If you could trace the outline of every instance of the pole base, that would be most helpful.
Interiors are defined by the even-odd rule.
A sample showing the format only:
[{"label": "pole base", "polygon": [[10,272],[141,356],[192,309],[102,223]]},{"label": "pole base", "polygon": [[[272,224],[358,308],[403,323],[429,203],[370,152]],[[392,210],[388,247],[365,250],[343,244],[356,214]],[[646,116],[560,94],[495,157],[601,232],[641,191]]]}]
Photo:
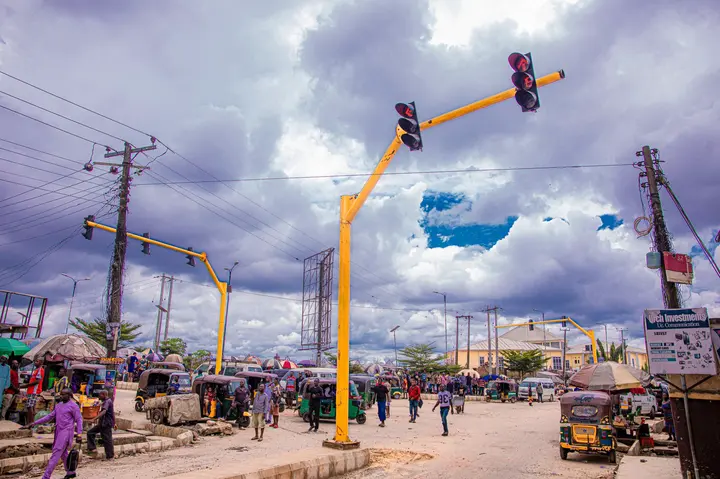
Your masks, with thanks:
[{"label": "pole base", "polygon": [[330,440],[324,440],[322,444],[324,448],[325,447],[341,450],[347,450],[358,449],[360,446],[360,441],[355,441],[339,442],[332,439]]}]

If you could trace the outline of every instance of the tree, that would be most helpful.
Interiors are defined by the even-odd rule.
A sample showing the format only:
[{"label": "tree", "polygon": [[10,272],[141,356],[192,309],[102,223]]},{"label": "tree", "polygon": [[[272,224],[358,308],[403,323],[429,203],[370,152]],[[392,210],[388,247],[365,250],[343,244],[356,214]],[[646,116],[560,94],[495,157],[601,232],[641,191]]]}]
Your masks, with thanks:
[{"label": "tree", "polygon": [[[327,351],[323,353],[327,360],[329,364],[333,366],[337,366],[337,354],[332,352]],[[322,365],[317,365],[315,366],[319,367]]]},{"label": "tree", "polygon": [[[364,370],[361,364],[356,361],[351,361],[349,371],[350,374],[363,374]],[[324,354],[329,364],[333,366],[337,367],[337,355],[333,352],[327,351],[322,354]]]},{"label": "tree", "polygon": [[[106,327],[107,321],[98,317],[91,321],[86,321],[76,317],[74,320],[70,320],[70,325],[83,334],[87,336],[103,346],[107,344],[107,338]],[[127,347],[142,334],[138,330],[142,325],[126,322],[122,322],[120,328],[118,340],[118,347]]]},{"label": "tree", "polygon": [[427,373],[440,372],[449,367],[444,364],[445,358],[435,352],[435,348],[429,344],[418,344],[405,347],[397,353],[401,356],[398,361],[400,365],[406,368],[411,372],[423,372]]},{"label": "tree", "polygon": [[187,348],[187,344],[180,338],[169,338],[161,342],[159,346],[160,352],[165,356],[172,354],[177,354],[181,356],[185,355]]},{"label": "tree", "polygon": [[610,349],[606,352],[605,345],[597,338],[597,344],[598,354],[599,358],[602,357],[604,361],[608,361],[621,362],[623,354],[622,347],[618,345],[617,347],[614,342],[610,344]]},{"label": "tree", "polygon": [[505,351],[503,354],[505,361],[505,369],[518,372],[523,379],[528,372],[529,373],[542,369],[546,365],[546,360],[541,350],[535,349],[536,350],[522,351]]},{"label": "tree", "polygon": [[202,349],[200,349],[186,356],[184,356],[183,361],[188,371],[194,371],[198,367],[204,362],[208,360],[212,355],[210,351]]}]

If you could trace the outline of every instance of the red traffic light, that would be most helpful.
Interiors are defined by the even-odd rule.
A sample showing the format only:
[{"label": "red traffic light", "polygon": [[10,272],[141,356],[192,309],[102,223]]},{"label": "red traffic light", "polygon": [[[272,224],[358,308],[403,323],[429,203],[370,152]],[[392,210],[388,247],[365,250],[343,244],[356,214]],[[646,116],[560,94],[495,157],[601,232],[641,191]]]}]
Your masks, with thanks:
[{"label": "red traffic light", "polygon": [[512,75],[511,80],[515,87],[521,90],[530,90],[534,86],[535,80],[531,75],[525,72],[516,72]]},{"label": "red traffic light", "polygon": [[529,69],[531,62],[529,58],[525,55],[517,52],[515,52],[508,57],[508,61],[511,67],[517,72],[525,72]]},{"label": "red traffic light", "polygon": [[399,114],[405,118],[413,118],[415,113],[415,110],[411,106],[404,103],[396,103],[395,108],[398,113]]}]

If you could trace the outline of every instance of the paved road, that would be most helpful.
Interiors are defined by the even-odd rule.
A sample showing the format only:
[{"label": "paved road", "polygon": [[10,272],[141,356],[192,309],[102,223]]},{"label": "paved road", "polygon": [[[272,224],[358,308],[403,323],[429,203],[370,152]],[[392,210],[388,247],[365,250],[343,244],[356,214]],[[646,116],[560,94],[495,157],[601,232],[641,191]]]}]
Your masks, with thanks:
[{"label": "paved road", "polygon": [[[529,406],[525,403],[509,404],[467,402],[465,415],[450,416],[450,436],[443,437],[438,411],[431,414],[431,402],[427,401],[416,424],[408,424],[407,401],[394,401],[391,415],[385,428],[378,428],[375,409],[370,409],[368,422],[362,426],[351,422],[350,429],[351,438],[361,441],[362,447],[378,449],[374,456],[377,460],[370,468],[358,473],[348,475],[346,479],[409,478],[456,479],[486,477],[509,479],[545,478],[602,479],[611,477],[613,469],[604,457],[573,455],[565,462],[559,458],[558,432],[559,410],[558,402]],[[96,476],[112,479],[162,477],[175,473],[206,469],[234,463],[243,468],[252,466],[258,469],[281,461],[284,455],[311,457],[328,452],[320,446],[322,440],[334,435],[334,423],[322,423],[320,434],[308,434],[306,424],[296,415],[286,412],[280,419],[281,428],[267,430],[262,444],[250,440],[252,431],[239,432],[228,438],[203,438],[197,445],[162,452],[121,458],[111,463],[88,462],[80,470],[84,477]],[[121,390],[117,402],[123,416],[143,417],[130,409],[131,394]]]}]

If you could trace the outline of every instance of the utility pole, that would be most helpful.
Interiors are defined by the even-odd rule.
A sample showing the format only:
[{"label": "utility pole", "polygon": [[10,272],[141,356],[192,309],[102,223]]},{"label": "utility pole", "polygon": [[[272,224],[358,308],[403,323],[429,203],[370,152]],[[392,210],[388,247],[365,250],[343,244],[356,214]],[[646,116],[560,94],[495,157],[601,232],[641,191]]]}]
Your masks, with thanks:
[{"label": "utility pole", "polygon": [[[121,176],[118,213],[116,232],[110,275],[110,287],[108,293],[110,297],[107,313],[107,349],[108,357],[113,358],[117,357],[117,348],[122,318],[123,279],[127,246],[127,218],[131,179],[131,170],[136,169],[142,171],[147,167],[133,165],[133,156],[142,152],[156,149],[155,138],[150,138],[153,145],[134,149],[131,144],[126,141],[122,152],[113,151],[105,154],[105,158],[123,156],[122,165],[102,162],[97,162],[93,164],[111,166],[111,173],[117,173],[121,167]],[[108,369],[115,370],[115,365],[109,365]]]},{"label": "utility pole", "polygon": [[[469,369],[470,367],[470,320],[474,317],[470,315],[456,315],[456,319],[458,326],[460,319],[466,319],[468,322],[468,337],[467,341],[466,362],[466,368]],[[458,364],[457,357],[459,353],[456,345],[456,364]],[[458,328],[459,331],[459,326]]]},{"label": "utility pole", "polygon": [[500,374],[499,359],[499,348],[498,344],[499,342],[497,325],[498,327],[498,319],[497,315],[498,307],[497,305],[493,307],[495,324],[495,359],[496,357],[495,366],[496,371],[495,374]]},{"label": "utility pole", "polygon": [[622,328],[615,328],[620,332],[621,336],[621,340],[622,358],[622,362],[623,364],[627,364],[627,358],[625,341],[624,336],[624,331],[627,331],[627,328],[626,328],[620,327]]},{"label": "utility pole", "polygon": [[[224,356],[225,346],[225,342],[227,335],[226,333],[227,329],[228,319],[230,300],[230,294],[232,291],[231,281],[232,277],[232,272],[239,263],[238,261],[235,261],[232,267],[228,268],[224,268],[228,273],[227,292],[227,296],[225,312],[225,316],[223,337],[222,350]],[[224,358],[220,358],[221,362]],[[318,365],[319,368],[319,362]]]},{"label": "utility pole", "polygon": [[155,336],[154,345],[156,354],[158,353],[160,341],[162,324],[162,313],[167,310],[163,308],[164,296],[164,291],[166,279],[164,272],[161,278],[161,286],[159,302],[156,306],[158,310],[157,315]]},{"label": "utility pole", "polygon": [[607,351],[608,343],[607,326],[607,324],[604,324],[605,335],[605,339],[604,350]]},{"label": "utility pole", "polygon": [[[642,147],[641,151],[636,152],[636,157],[642,157],[645,171],[641,176],[646,175],[652,211],[652,223],[653,241],[655,249],[661,255],[665,252],[672,252],[672,246],[665,222],[658,187],[659,182],[654,165],[659,162],[657,149],[651,149],[647,145]],[[680,388],[683,395],[683,401],[684,417],[679,414],[675,414],[676,409],[679,405],[672,401],[672,410],[675,417],[676,427],[680,439],[678,442],[682,468],[689,470],[692,466],[694,479],[700,479],[699,468],[690,414],[690,407],[685,374],[680,374]],[[680,309],[682,304],[678,289],[675,283],[667,281],[664,258],[661,262],[660,274],[664,305],[666,309]],[[687,444],[690,454],[691,465],[687,465],[687,453],[681,445],[684,440],[682,433],[686,427],[687,433]],[[712,460],[704,457],[704,463],[709,469]]]},{"label": "utility pole", "polygon": [[459,365],[459,358],[458,360],[459,354],[459,320],[460,316],[456,315],[456,332],[455,353],[455,365]]},{"label": "utility pole", "polygon": [[74,302],[75,293],[76,293],[77,284],[82,281],[87,281],[91,278],[76,279],[65,273],[61,273],[61,275],[67,277],[73,281],[73,287],[71,299],[69,309],[68,315],[68,319],[66,325],[65,334],[69,334],[68,333],[69,324],[71,320],[72,310]]},{"label": "utility pole", "polygon": [[491,337],[492,339],[491,331],[491,327],[490,310],[489,306],[486,306],[487,320],[488,333],[487,338],[488,363],[488,372],[492,374],[493,366],[493,359],[491,345]]},{"label": "utility pole", "polygon": [[567,386],[566,371],[566,352],[567,346],[566,342],[568,327],[563,327],[563,337],[562,360],[562,374],[563,382],[564,386]]},{"label": "utility pole", "polygon": [[169,324],[171,308],[172,294],[173,292],[174,276],[171,276],[168,280],[170,284],[169,288],[168,301],[167,305],[165,321],[164,340],[168,340],[169,328]]},{"label": "utility pole", "polygon": [[444,304],[444,317],[445,339],[445,353],[446,365],[448,360],[447,355],[449,350],[448,347],[448,341],[447,318],[447,297],[446,293],[442,292],[434,291],[433,294],[439,294],[443,296]]},{"label": "utility pole", "polygon": [[397,368],[399,367],[398,362],[397,354],[396,333],[400,326],[398,325],[397,325],[392,329],[389,331],[393,333],[394,350],[395,358],[395,367]]}]

